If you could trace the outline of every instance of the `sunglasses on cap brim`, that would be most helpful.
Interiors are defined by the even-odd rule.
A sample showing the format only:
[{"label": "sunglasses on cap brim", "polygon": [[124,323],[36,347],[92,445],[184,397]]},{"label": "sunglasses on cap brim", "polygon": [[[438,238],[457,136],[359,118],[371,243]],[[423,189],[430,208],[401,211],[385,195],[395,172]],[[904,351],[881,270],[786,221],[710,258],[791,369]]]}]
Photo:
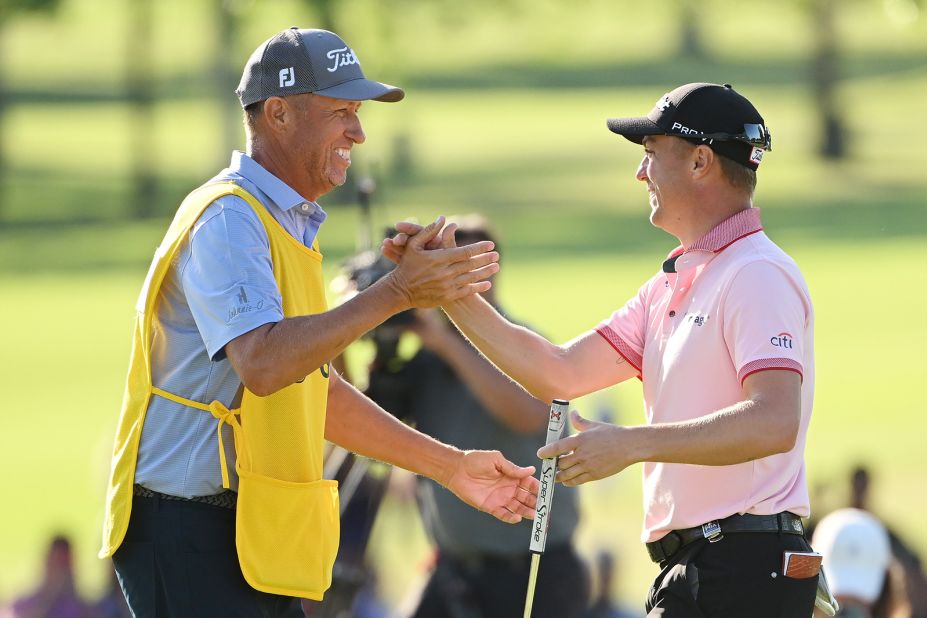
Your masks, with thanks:
[{"label": "sunglasses on cap brim", "polygon": [[766,127],[761,124],[745,123],[743,133],[691,133],[681,136],[690,139],[695,139],[708,140],[710,144],[714,140],[721,141],[737,141],[749,144],[767,151],[771,151],[771,135]]}]

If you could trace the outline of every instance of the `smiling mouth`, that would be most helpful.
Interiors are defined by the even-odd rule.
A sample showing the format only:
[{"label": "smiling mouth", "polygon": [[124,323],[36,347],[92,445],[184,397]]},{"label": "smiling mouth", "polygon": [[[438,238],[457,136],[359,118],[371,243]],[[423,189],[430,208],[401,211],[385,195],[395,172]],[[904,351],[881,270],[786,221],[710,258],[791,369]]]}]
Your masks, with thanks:
[{"label": "smiling mouth", "polygon": [[342,160],[346,161],[349,166],[351,162],[351,153],[350,149],[346,148],[336,148],[335,152]]}]

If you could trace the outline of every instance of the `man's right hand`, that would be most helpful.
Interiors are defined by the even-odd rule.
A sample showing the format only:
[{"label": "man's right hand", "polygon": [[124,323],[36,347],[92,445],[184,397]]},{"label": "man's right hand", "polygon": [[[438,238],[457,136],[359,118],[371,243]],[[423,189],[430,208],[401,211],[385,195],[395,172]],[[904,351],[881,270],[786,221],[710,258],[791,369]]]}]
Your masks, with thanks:
[{"label": "man's right hand", "polygon": [[403,299],[407,307],[427,308],[437,306],[473,294],[487,291],[492,285],[487,279],[497,272],[499,255],[493,250],[494,246],[491,241],[483,241],[462,247],[455,247],[453,224],[444,229],[444,216],[423,228],[414,224],[406,226],[401,250],[386,255],[397,262],[397,267],[385,277],[388,283]]}]

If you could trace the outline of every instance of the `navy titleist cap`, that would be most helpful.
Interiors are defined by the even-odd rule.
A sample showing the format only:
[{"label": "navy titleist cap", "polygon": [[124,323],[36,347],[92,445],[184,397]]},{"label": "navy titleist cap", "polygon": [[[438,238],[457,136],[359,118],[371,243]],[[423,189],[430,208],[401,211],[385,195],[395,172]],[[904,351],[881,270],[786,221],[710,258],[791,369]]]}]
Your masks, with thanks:
[{"label": "navy titleist cap", "polygon": [[754,170],[759,166],[765,152],[771,150],[771,137],[762,117],[750,101],[735,91],[729,84],[691,83],[679,87],[661,97],[647,117],[609,118],[606,124],[610,130],[636,143],[641,143],[644,137],[650,135],[669,135],[708,145],[716,152]]},{"label": "navy titleist cap", "polygon": [[258,47],[246,63],[241,80],[236,92],[243,108],[273,96],[285,97],[296,94],[312,93],[345,100],[375,100],[394,103],[404,98],[404,91],[397,87],[367,79],[353,50],[337,35],[329,31],[316,29],[301,29],[294,27],[276,34]]}]

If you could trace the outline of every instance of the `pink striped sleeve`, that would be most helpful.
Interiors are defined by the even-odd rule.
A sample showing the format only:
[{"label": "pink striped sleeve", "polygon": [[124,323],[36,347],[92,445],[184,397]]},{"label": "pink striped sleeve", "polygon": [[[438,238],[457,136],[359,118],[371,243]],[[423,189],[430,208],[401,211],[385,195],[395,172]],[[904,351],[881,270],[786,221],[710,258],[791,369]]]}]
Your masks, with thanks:
[{"label": "pink striped sleeve", "polygon": [[805,367],[806,362],[811,362],[811,350],[805,347],[810,345],[809,326],[812,321],[812,309],[803,281],[785,261],[759,260],[744,265],[734,276],[722,302],[724,321],[724,337],[740,383],[752,373],[773,369],[794,371],[804,379],[805,368],[812,372],[812,367]]},{"label": "pink striped sleeve", "polygon": [[627,301],[623,307],[613,313],[608,319],[604,320],[597,326],[596,331],[613,349],[633,367],[637,370],[638,377],[642,379],[643,367],[643,356],[646,337],[646,318],[648,310],[648,301],[654,282],[662,275],[658,273],[641,287],[636,295]]},{"label": "pink striped sleeve", "polygon": [[642,356],[633,349],[609,326],[604,325],[597,328],[596,332],[606,340],[616,351],[620,355],[637,370],[639,375],[641,374],[642,362]]},{"label": "pink striped sleeve", "polygon": [[803,369],[800,363],[792,359],[786,358],[771,358],[767,359],[759,359],[749,362],[742,367],[738,373],[738,378],[741,384],[751,374],[767,370],[786,370],[796,372],[803,380]]}]

